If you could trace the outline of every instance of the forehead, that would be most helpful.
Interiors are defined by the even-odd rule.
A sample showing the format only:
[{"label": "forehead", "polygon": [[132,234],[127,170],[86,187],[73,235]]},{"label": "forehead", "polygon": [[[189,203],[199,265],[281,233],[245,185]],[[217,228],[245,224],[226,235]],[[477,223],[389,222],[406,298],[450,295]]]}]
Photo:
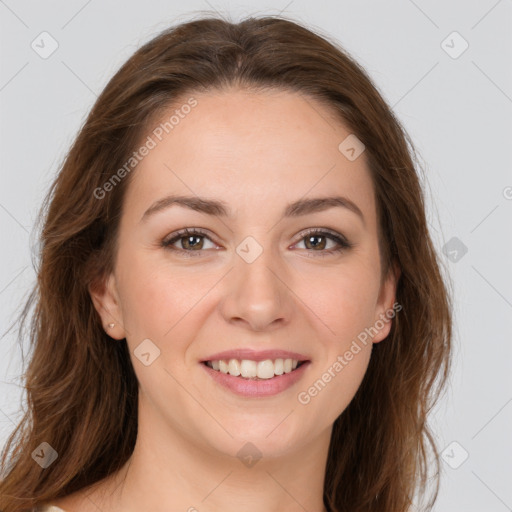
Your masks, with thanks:
[{"label": "forehead", "polygon": [[[375,213],[372,181],[367,166],[364,152],[354,160],[349,160],[338,147],[352,133],[333,112],[313,98],[294,92],[272,90],[260,92],[234,89],[185,96],[153,122],[142,140],[152,139],[153,147],[137,165],[125,201],[140,215],[154,201],[170,193],[175,193],[220,199],[230,204],[234,211],[263,214],[272,210],[272,205],[277,205],[281,213],[282,206],[305,196],[342,195],[357,203],[366,216],[373,217]],[[190,109],[182,106],[194,104]]]}]

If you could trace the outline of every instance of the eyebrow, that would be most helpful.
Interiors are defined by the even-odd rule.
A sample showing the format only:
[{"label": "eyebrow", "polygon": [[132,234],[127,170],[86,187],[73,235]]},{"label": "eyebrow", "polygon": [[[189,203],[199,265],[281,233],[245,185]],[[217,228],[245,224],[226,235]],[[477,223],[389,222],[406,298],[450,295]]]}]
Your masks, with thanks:
[{"label": "eyebrow", "polygon": [[[222,201],[209,199],[196,196],[192,196],[170,195],[156,201],[145,211],[141,219],[141,222],[146,220],[153,215],[170,207],[176,205],[201,213],[213,216],[231,218],[232,214],[227,204]],[[330,196],[326,197],[321,197],[304,199],[300,199],[287,205],[283,214],[283,218],[292,217],[297,217],[323,211],[335,207],[339,207],[344,208],[358,215],[365,225],[365,220],[362,212],[356,204],[347,198],[342,196]]]}]

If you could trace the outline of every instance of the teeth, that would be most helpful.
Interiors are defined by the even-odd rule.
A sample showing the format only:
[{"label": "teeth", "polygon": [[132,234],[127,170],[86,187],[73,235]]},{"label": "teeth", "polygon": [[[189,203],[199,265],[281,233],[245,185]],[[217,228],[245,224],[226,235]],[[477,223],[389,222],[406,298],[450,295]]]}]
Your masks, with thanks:
[{"label": "teeth", "polygon": [[241,373],[241,365],[239,361],[235,359],[231,359],[228,364],[228,368],[229,374],[235,376],[239,376]]},{"label": "teeth", "polygon": [[208,361],[207,365],[211,368],[220,372],[249,379],[270,379],[277,375],[281,375],[284,373],[289,373],[298,367],[298,360],[290,359],[283,359],[279,358],[274,361],[269,359],[257,362],[250,360],[241,360],[233,359],[227,360]]},{"label": "teeth", "polygon": [[275,375],[282,375],[284,372],[284,363],[283,359],[276,359],[274,363],[274,371]]},{"label": "teeth", "polygon": [[252,378],[257,377],[257,366],[256,362],[248,360],[242,360],[241,363],[241,376],[247,378]]},{"label": "teeth", "polygon": [[274,362],[271,360],[262,360],[264,361],[259,361],[257,365],[257,374],[258,378],[263,379],[267,379],[271,378],[275,376],[274,371]]}]

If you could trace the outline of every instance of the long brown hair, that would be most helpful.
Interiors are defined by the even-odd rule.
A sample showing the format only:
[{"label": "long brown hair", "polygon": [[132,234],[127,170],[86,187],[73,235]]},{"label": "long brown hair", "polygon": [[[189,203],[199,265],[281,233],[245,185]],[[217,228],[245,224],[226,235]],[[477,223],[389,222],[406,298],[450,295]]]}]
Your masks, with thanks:
[{"label": "long brown hair", "polygon": [[[211,17],[192,20],[164,31],[139,49],[109,81],[85,121],[43,203],[37,281],[20,318],[22,326],[34,307],[30,325],[31,358],[24,376],[28,406],[23,419],[9,438],[2,457],[3,480],[0,484],[0,511],[19,512],[85,488],[121,468],[130,456],[136,440],[138,385],[125,340],[116,343],[105,332],[88,291],[112,271],[123,198],[132,172],[99,199],[96,193],[124,164],[145,135],[150,121],[185,94],[235,86],[256,89],[275,88],[297,92],[326,104],[366,146],[366,155],[376,194],[383,275],[395,264],[401,271],[395,300],[402,306],[386,340],[374,345],[369,366],[355,397],[334,423],[326,470],[323,502],[331,512],[404,512],[411,509],[414,497],[430,494],[429,510],[438,494],[440,457],[426,417],[446,385],[451,356],[452,316],[449,290],[427,226],[423,192],[415,152],[409,137],[362,67],[335,43],[280,15],[246,19],[237,23]],[[31,455],[45,441],[58,452],[58,461],[43,470]],[[433,492],[427,492],[430,463],[429,447],[432,451],[436,486]]]}]

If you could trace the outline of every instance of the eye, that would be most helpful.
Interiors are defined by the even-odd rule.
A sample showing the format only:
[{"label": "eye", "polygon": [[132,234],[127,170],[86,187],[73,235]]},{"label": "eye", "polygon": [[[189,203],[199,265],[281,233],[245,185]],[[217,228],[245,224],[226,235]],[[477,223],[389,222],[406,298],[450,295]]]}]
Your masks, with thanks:
[{"label": "eye", "polygon": [[[302,237],[298,243],[304,242],[306,247],[306,251],[310,253],[318,253],[318,256],[326,256],[344,251],[349,249],[354,246],[343,235],[325,228],[313,228],[301,233]],[[198,228],[186,228],[170,235],[170,238],[164,239],[161,244],[166,249],[182,253],[187,256],[200,256],[205,248],[204,243],[204,239],[211,240],[205,231]],[[327,249],[327,240],[334,242],[334,247]],[[181,243],[181,247],[175,247],[176,243]]]},{"label": "eye", "polygon": [[[319,253],[319,256],[326,256],[330,254],[337,253],[349,249],[353,246],[343,235],[327,229],[312,228],[301,234],[302,238],[300,242],[304,241],[307,250],[310,249],[309,252]],[[335,241],[334,247],[327,249],[326,250],[327,240]]]},{"label": "eye", "polygon": [[[162,246],[170,250],[177,251],[184,253],[187,253],[187,256],[199,256],[204,248],[204,240],[200,239],[207,239],[211,241],[204,231],[194,228],[190,229],[186,228],[174,234],[170,238],[162,240]],[[178,242],[181,244],[181,248],[173,246]],[[192,253],[197,252],[197,255]]]}]

